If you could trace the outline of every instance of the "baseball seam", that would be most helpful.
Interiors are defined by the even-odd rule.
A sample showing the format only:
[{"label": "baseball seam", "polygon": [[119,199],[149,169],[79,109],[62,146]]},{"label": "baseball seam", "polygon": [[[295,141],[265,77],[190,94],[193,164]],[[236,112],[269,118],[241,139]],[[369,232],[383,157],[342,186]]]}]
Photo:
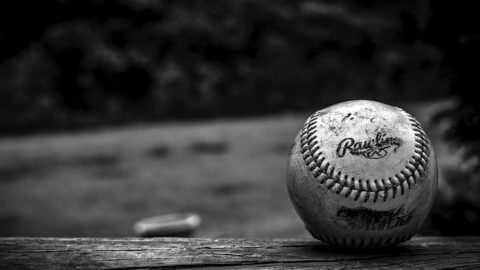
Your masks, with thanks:
[{"label": "baseball seam", "polygon": [[357,200],[367,202],[372,199],[375,204],[379,199],[385,201],[389,198],[395,199],[398,194],[404,195],[406,191],[410,189],[424,175],[428,165],[428,159],[430,152],[430,143],[426,135],[419,122],[409,114],[403,111],[409,121],[415,137],[414,152],[411,158],[405,167],[401,171],[390,177],[379,179],[361,179],[349,176],[343,173],[339,170],[335,171],[335,167],[328,162],[322,152],[318,143],[316,133],[319,110],[311,116],[307,120],[300,134],[300,144],[302,157],[308,169],[319,182],[337,194]]},{"label": "baseball seam", "polygon": [[358,239],[348,238],[341,238],[333,237],[316,233],[313,232],[307,229],[312,235],[314,237],[318,239],[323,242],[336,246],[342,247],[359,248],[377,248],[395,245],[410,239],[415,235],[415,231],[393,237],[383,238],[362,238]]}]

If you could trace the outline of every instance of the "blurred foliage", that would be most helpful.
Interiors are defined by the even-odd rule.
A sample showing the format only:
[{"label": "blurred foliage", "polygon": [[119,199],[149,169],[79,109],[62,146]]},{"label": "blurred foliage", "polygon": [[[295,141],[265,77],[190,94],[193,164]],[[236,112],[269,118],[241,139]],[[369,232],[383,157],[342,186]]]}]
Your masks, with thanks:
[{"label": "blurred foliage", "polygon": [[447,118],[451,124],[446,134],[449,139],[465,147],[465,158],[473,162],[472,169],[478,172],[480,168],[480,104],[478,100],[478,91],[480,87],[479,77],[480,73],[480,27],[480,18],[475,10],[476,5],[470,1],[458,1],[452,9],[452,3],[448,1],[432,1],[433,15],[429,26],[425,32],[425,40],[441,49],[444,53],[444,61],[452,69],[453,80],[450,91],[456,100],[456,104],[448,110],[442,112],[437,118],[443,119]]},{"label": "blurred foliage", "polygon": [[455,168],[444,168],[446,185],[451,188],[450,195],[439,194],[436,205],[432,214],[432,226],[442,234],[451,235],[480,235],[480,199],[478,195],[480,191],[480,109],[477,92],[480,87],[479,77],[480,67],[480,19],[474,2],[464,0],[454,2],[443,0],[439,1],[431,1],[432,16],[428,26],[423,34],[425,41],[434,45],[444,53],[444,64],[450,68],[452,79],[450,94],[455,97],[455,104],[450,108],[440,112],[435,118],[449,124],[445,137],[455,144],[464,154],[464,162]]},{"label": "blurred foliage", "polygon": [[444,96],[449,85],[442,62],[442,51],[421,39],[428,23],[430,7],[426,1],[285,1],[228,0],[224,1],[179,1],[127,0],[105,1],[94,0],[76,1],[50,0],[40,2],[19,0],[2,3],[0,9],[1,26],[0,31],[0,133],[24,132],[143,120],[176,119],[272,113],[304,110],[311,111],[325,105],[347,99],[408,100]]}]

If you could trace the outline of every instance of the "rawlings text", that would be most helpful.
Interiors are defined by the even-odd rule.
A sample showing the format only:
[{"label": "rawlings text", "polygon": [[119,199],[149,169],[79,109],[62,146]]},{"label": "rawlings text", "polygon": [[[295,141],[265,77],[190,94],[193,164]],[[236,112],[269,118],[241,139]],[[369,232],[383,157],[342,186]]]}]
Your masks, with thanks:
[{"label": "rawlings text", "polygon": [[352,138],[346,138],[341,141],[338,145],[336,152],[338,157],[343,157],[347,151],[354,155],[361,155],[367,158],[372,159],[377,159],[385,157],[388,154],[387,149],[393,147],[394,153],[401,144],[401,139],[394,137],[387,137],[385,133],[380,133],[379,131],[374,139],[371,139],[363,141],[356,141]]}]

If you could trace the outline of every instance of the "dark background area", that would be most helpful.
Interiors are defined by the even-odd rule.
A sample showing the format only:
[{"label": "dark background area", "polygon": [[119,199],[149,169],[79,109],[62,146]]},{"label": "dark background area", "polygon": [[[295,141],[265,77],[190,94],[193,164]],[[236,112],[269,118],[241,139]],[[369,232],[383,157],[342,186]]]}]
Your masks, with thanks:
[{"label": "dark background area", "polygon": [[[66,175],[79,174],[93,166],[95,177],[118,179],[130,174],[128,182],[143,177],[147,165],[165,168],[176,161],[175,150],[175,131],[198,134],[195,140],[185,135],[178,147],[205,156],[192,162],[191,172],[200,175],[198,181],[213,175],[214,163],[230,154],[232,164],[238,164],[258,152],[236,153],[234,141],[251,136],[251,142],[240,143],[240,147],[257,149],[258,134],[280,133],[272,147],[279,164],[286,157],[288,145],[307,114],[334,103],[355,99],[371,99],[413,109],[437,145],[441,168],[440,191],[431,216],[422,232],[426,234],[480,234],[478,159],[480,154],[479,113],[475,93],[479,88],[478,77],[480,68],[479,21],[474,4],[470,1],[333,1],[321,0],[299,1],[150,1],[146,0],[26,1],[19,0],[0,3],[0,133],[3,138],[0,144],[0,176],[4,197],[0,231],[2,235],[124,235],[128,229],[110,230],[102,222],[119,220],[128,225],[135,218],[155,212],[155,207],[146,205],[122,206],[127,213],[134,212],[132,220],[118,217],[100,218],[110,209],[100,207],[97,214],[88,217],[83,225],[76,223],[82,216],[58,218],[56,227],[33,230],[24,224],[42,219],[39,212],[52,210],[52,204],[66,203],[59,198],[35,210],[18,213],[11,198],[16,196],[34,204],[48,194],[48,189],[37,191],[38,178],[55,179],[41,185],[63,186]],[[241,182],[266,178],[263,172],[243,177],[240,168],[237,177],[224,176],[233,182],[226,186],[214,181],[209,197],[220,197],[235,202],[235,196],[254,197]],[[145,177],[146,190],[158,179],[175,179],[160,187],[189,189],[197,185],[189,179],[178,185],[181,175],[165,174],[164,170]],[[257,231],[225,232],[231,236],[258,236],[267,231],[265,223],[244,225]],[[141,138],[150,141],[143,134],[157,136],[164,141],[146,143],[137,149],[119,153],[111,149],[129,147]],[[138,149],[161,161],[136,160],[127,162],[141,167],[129,168],[121,158],[134,156]],[[95,207],[92,183],[75,187],[85,192],[84,209]],[[215,213],[198,209],[207,219],[205,223],[215,229],[214,222],[228,207]],[[157,211],[163,212],[193,209],[190,204],[174,207],[176,198],[171,198],[172,204]],[[95,154],[82,156],[82,149],[97,150]],[[132,202],[144,200],[141,189]],[[258,170],[273,169],[266,161]],[[253,219],[250,211],[237,216]],[[287,235],[298,236],[297,231],[287,230]],[[283,236],[281,228],[271,236]],[[102,181],[102,188],[115,187]],[[154,124],[144,129],[137,124]],[[91,175],[75,180],[85,182]],[[278,220],[287,220],[279,211]],[[206,235],[219,235],[207,230]],[[44,171],[55,172],[55,177]],[[83,204],[73,200],[72,205]]]},{"label": "dark background area", "polygon": [[396,1],[385,3],[378,1],[302,1],[294,3],[286,1],[15,1],[2,8],[1,72],[2,96],[1,128],[4,133],[98,125],[139,120],[182,119],[251,115],[292,111],[308,111],[347,99],[408,100],[433,99],[445,96],[450,83],[441,48],[435,43],[443,45],[445,30],[438,31],[431,17],[429,3],[424,1]]}]

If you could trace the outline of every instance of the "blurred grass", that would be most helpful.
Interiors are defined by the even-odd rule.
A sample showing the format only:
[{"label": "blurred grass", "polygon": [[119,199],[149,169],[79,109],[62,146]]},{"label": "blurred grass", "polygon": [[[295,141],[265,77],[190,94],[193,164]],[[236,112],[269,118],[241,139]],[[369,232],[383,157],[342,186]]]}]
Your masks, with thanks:
[{"label": "blurred grass", "polygon": [[[286,166],[289,148],[296,134],[303,124],[307,114],[296,114],[273,117],[148,125],[141,125],[105,130],[47,135],[39,135],[16,138],[4,138],[0,140],[0,236],[20,235],[25,236],[132,236],[131,226],[138,219],[153,215],[181,211],[198,212],[205,221],[196,235],[206,237],[304,237],[308,235],[288,199],[285,182]],[[432,125],[428,120],[434,112],[448,104],[444,102],[399,104],[420,120],[433,142],[441,170],[440,177],[445,168],[459,167],[460,161],[458,151],[448,146],[440,137],[442,125]],[[440,178],[440,197],[451,192],[451,187]],[[426,227],[425,233],[432,232]]]}]

